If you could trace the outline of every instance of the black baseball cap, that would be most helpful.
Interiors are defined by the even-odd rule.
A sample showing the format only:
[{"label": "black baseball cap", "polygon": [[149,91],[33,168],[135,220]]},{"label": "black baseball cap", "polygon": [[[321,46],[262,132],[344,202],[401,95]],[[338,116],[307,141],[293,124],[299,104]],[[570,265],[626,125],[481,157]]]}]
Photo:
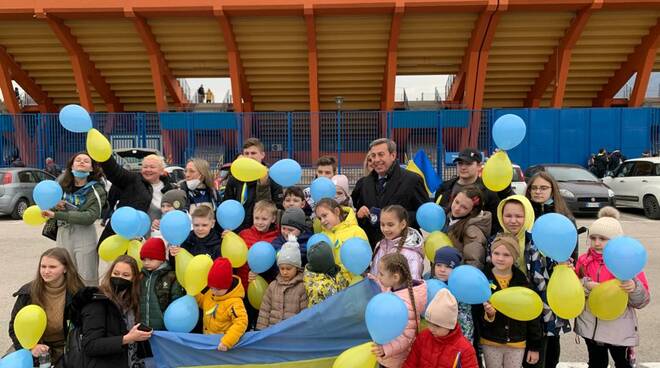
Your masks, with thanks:
[{"label": "black baseball cap", "polygon": [[460,152],[458,156],[454,159],[454,163],[459,162],[469,162],[467,163],[474,162],[481,163],[482,161],[482,156],[480,152],[473,148],[466,148]]}]

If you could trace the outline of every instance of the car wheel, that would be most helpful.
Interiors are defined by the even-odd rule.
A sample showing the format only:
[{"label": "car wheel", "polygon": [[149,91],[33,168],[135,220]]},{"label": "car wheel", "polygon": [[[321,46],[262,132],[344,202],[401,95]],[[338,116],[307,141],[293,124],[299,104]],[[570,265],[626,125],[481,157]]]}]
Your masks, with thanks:
[{"label": "car wheel", "polygon": [[29,203],[27,199],[23,198],[22,198],[17,201],[17,202],[11,214],[11,217],[16,220],[18,220],[22,219],[23,215],[23,214],[28,207],[29,207]]},{"label": "car wheel", "polygon": [[648,196],[644,197],[643,202],[644,212],[646,217],[650,219],[660,219],[660,205],[657,200],[652,194]]}]

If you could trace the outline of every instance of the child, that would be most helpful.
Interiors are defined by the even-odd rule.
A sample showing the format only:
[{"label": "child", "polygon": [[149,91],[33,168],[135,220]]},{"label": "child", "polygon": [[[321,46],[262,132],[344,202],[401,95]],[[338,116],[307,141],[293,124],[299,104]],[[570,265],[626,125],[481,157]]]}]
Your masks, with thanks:
[{"label": "child", "polygon": [[[245,211],[245,216],[243,222],[236,231],[237,232],[243,229],[250,228],[253,224],[253,212],[256,202],[267,199],[273,201],[278,208],[282,207],[283,196],[282,187],[276,183],[270,180],[268,175],[258,180],[248,183],[240,181],[231,175],[228,179],[223,197],[223,200],[233,199],[238,201],[243,204]],[[248,138],[243,145],[242,156],[253,159],[262,164],[265,157],[264,147],[258,138]]]},{"label": "child", "polygon": [[[588,367],[599,368],[606,368],[609,362],[608,353],[612,356],[616,367],[632,367],[629,357],[634,355],[633,348],[639,344],[639,335],[635,309],[641,309],[649,303],[650,297],[647,280],[643,271],[632,280],[621,281],[621,287],[628,295],[628,304],[624,314],[614,320],[605,320],[597,319],[591,312],[587,304],[581,315],[576,319],[575,328],[576,334],[585,338],[589,356]],[[610,239],[624,234],[618,219],[620,213],[612,207],[605,207],[599,211],[598,218],[589,228],[589,235],[590,247],[586,254],[581,255],[578,259],[576,266],[576,272],[581,279],[587,295],[600,283],[610,280],[615,278],[604,263],[603,258],[603,251]]]},{"label": "child", "polygon": [[192,221],[193,229],[186,240],[182,243],[180,247],[174,246],[169,247],[171,256],[176,256],[181,248],[187,250],[190,254],[194,256],[202,254],[208,254],[214,260],[221,256],[220,249],[221,239],[215,228],[215,215],[213,209],[207,206],[199,206],[192,212]]},{"label": "child", "polygon": [[289,208],[283,212],[280,228],[280,234],[272,242],[273,247],[278,251],[286,241],[288,241],[290,235],[294,236],[299,245],[302,258],[302,268],[307,264],[307,240],[313,235],[311,231],[304,213],[300,208]]},{"label": "child", "polygon": [[341,207],[334,199],[324,198],[316,204],[315,212],[322,226],[322,233],[328,236],[334,247],[334,254],[336,262],[341,265],[339,253],[341,245],[346,240],[354,237],[358,237],[368,241],[367,235],[362,228],[358,226],[356,216],[354,210],[348,207]]},{"label": "child", "polygon": [[[435,278],[446,283],[447,283],[450,275],[454,268],[462,264],[462,257],[459,251],[450,246],[440,248],[436,251],[432,271]],[[472,344],[474,335],[474,324],[472,314],[472,309],[471,305],[460,302],[458,304],[458,320],[463,334]]]},{"label": "child", "polygon": [[[285,210],[291,208],[299,208],[303,210],[305,216],[308,216],[311,214],[311,209],[307,205],[302,189],[294,186],[286,188],[284,192],[284,201],[283,205]],[[282,216],[284,212],[283,210],[278,210],[278,221],[277,223],[281,225]],[[306,222],[309,228],[312,229],[312,221],[307,217]]]},{"label": "child", "polygon": [[159,238],[149,238],[142,246],[140,252],[140,257],[143,264],[142,273],[140,297],[140,315],[142,319],[142,324],[150,327],[156,330],[165,330],[164,319],[164,312],[171,302],[184,295],[185,292],[176,279],[176,275],[169,265],[166,261],[166,250],[164,241]]},{"label": "child", "polygon": [[[514,320],[496,311],[490,303],[486,302],[482,305],[475,305],[475,315],[480,316],[480,345],[485,357],[486,368],[520,368],[525,360],[527,364],[536,364],[539,359],[539,351],[542,339],[542,332],[539,318],[526,322]],[[527,278],[518,268],[514,266],[520,255],[518,241],[512,234],[500,234],[494,239],[491,251],[492,264],[486,266],[484,274],[491,282],[494,293],[505,288],[517,286],[530,287]],[[525,357],[526,346],[528,351]]]},{"label": "child", "polygon": [[[279,230],[276,224],[277,208],[274,202],[267,200],[261,200],[255,204],[253,215],[253,224],[250,228],[240,231],[239,235],[245,242],[248,248],[260,241],[271,242],[276,239],[279,234]],[[249,278],[250,269],[247,263],[236,270],[236,274],[240,277],[242,282],[246,285],[256,276]],[[254,317],[256,318],[256,312]]]},{"label": "child", "polygon": [[304,283],[308,301],[308,307],[315,305],[349,286],[349,281],[345,274],[335,262],[332,249],[326,242],[319,242],[311,246],[307,251],[308,262],[304,272]]},{"label": "child", "polygon": [[[316,178],[323,177],[330,179],[337,174],[337,162],[335,157],[329,156],[322,156],[317,160],[316,165]],[[311,209],[314,209],[315,203],[311,196],[311,187],[308,187],[303,190],[306,201]]]},{"label": "child", "polygon": [[220,257],[215,260],[208,274],[208,290],[204,291],[196,296],[197,302],[203,313],[203,334],[224,334],[217,349],[223,351],[230,349],[237,343],[246,330],[248,323],[248,318],[243,303],[245,291],[238,276],[232,276],[232,269],[230,261],[226,258]]},{"label": "child", "polygon": [[[187,197],[186,193],[182,190],[178,189],[172,189],[163,194],[161,201],[161,208],[162,216],[171,211],[177,210],[181,210],[185,211],[187,204]],[[154,219],[152,222],[152,237],[161,237],[160,230],[160,219]]]},{"label": "child", "polygon": [[487,238],[490,234],[492,217],[490,212],[483,211],[484,196],[479,188],[473,185],[463,186],[453,199],[447,218],[448,222],[448,235],[452,241],[455,248],[459,250],[465,259],[465,263],[476,267],[482,269],[485,263]]},{"label": "child", "polygon": [[277,264],[279,271],[276,280],[270,283],[263,297],[259,313],[256,329],[261,330],[278,323],[297,314],[307,307],[308,302],[301,270],[302,267],[300,250],[295,242],[288,242],[283,245],[277,257]]},{"label": "child", "polygon": [[423,281],[415,281],[411,276],[408,261],[401,253],[391,253],[382,257],[379,262],[377,278],[383,291],[393,292],[405,302],[408,310],[408,322],[403,334],[384,345],[374,344],[372,350],[381,366],[391,368],[397,368],[401,367],[407,356],[418,331],[420,314],[426,307],[427,295],[427,287]]},{"label": "child", "polygon": [[423,237],[417,230],[408,226],[408,213],[401,205],[390,205],[383,209],[380,216],[380,228],[384,237],[376,246],[371,270],[371,274],[378,275],[378,268],[380,259],[386,254],[399,253],[406,257],[411,274],[414,280],[421,280],[424,266],[423,263],[424,258],[423,251]]},{"label": "child", "polygon": [[428,327],[418,335],[404,364],[403,368],[452,368],[456,367],[469,368],[478,368],[478,363],[476,353],[472,345],[463,335],[460,327],[457,323],[457,316],[458,312],[457,301],[448,289],[441,289],[426,308],[425,317]]},{"label": "child", "polygon": [[335,175],[331,179],[336,188],[336,194],[335,199],[339,204],[340,206],[354,208],[353,205],[350,191],[349,190],[349,183],[348,178],[344,175]]}]

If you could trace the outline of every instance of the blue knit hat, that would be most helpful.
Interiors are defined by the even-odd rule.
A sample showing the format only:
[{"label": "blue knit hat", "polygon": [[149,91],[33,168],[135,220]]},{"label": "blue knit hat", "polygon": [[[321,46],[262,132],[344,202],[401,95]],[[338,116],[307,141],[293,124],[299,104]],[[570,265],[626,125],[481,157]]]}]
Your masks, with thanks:
[{"label": "blue knit hat", "polygon": [[454,268],[461,265],[463,258],[459,251],[455,248],[451,246],[446,246],[437,250],[435,254],[434,260],[434,264],[444,264],[449,267]]}]

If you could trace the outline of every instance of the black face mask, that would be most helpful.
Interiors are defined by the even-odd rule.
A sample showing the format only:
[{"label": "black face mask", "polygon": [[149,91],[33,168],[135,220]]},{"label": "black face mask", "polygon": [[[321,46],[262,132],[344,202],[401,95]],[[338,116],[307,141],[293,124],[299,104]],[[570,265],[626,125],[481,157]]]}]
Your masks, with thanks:
[{"label": "black face mask", "polygon": [[120,293],[131,288],[132,284],[132,281],[119,277],[111,277],[110,279],[110,283],[115,293]]}]

